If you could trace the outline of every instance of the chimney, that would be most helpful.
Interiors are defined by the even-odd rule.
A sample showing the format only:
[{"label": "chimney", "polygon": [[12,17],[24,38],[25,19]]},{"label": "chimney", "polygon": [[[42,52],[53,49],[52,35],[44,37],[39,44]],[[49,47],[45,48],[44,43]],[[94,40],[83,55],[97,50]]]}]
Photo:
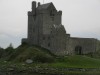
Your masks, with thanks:
[{"label": "chimney", "polygon": [[34,16],[36,13],[36,1],[33,1],[32,4],[32,12]]},{"label": "chimney", "polygon": [[38,4],[39,7],[41,5],[39,1]]}]

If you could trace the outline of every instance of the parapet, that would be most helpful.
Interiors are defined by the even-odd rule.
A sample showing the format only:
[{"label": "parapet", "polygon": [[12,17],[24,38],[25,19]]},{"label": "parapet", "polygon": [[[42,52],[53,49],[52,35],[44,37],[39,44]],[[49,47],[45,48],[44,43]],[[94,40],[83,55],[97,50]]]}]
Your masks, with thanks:
[{"label": "parapet", "polygon": [[62,15],[62,11],[60,11],[62,10],[58,11],[58,14]]},{"label": "parapet", "polygon": [[28,39],[27,38],[23,38],[21,42],[23,44],[28,44]]},{"label": "parapet", "polygon": [[28,11],[28,16],[32,16],[32,12],[30,11]]},{"label": "parapet", "polygon": [[69,36],[70,38],[70,34],[66,34],[68,38]]}]

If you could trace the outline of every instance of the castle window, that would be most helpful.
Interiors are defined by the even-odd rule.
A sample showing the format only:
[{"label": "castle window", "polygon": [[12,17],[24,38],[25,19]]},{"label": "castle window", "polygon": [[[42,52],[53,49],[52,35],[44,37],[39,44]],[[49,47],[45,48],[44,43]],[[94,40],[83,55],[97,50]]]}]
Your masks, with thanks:
[{"label": "castle window", "polygon": [[51,17],[52,21],[54,21],[54,17]]},{"label": "castle window", "polygon": [[50,43],[48,43],[48,47],[50,47]]},{"label": "castle window", "polygon": [[50,37],[48,37],[48,40],[50,40]]},{"label": "castle window", "polygon": [[52,34],[52,31],[51,32]]},{"label": "castle window", "polygon": [[54,16],[54,13],[52,9],[50,12],[50,16]]},{"label": "castle window", "polygon": [[43,40],[45,40],[45,37],[43,37]]},{"label": "castle window", "polygon": [[34,27],[33,32],[35,32],[35,28]]}]

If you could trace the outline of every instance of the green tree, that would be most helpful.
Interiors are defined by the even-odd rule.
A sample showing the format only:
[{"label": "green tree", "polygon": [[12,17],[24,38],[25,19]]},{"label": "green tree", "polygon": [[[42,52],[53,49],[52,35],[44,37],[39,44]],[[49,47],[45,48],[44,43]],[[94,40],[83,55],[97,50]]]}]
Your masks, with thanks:
[{"label": "green tree", "polygon": [[1,46],[0,49],[0,57],[1,59],[4,52],[4,50]]},{"label": "green tree", "polygon": [[10,43],[10,44],[4,51],[3,57],[9,57],[14,51],[14,49],[12,43]]}]

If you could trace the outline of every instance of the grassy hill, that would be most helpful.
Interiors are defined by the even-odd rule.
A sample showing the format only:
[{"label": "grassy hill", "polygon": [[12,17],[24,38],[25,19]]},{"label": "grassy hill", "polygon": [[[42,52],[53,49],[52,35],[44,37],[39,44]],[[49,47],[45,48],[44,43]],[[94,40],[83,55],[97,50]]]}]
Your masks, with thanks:
[{"label": "grassy hill", "polygon": [[[100,75],[100,68],[99,70],[100,66],[100,58],[98,57],[99,58],[90,57],[86,55],[80,55],[64,56],[57,56],[53,54],[48,50],[44,48],[37,46],[22,45],[20,46],[19,47],[15,49],[11,47],[9,47],[6,49],[0,49],[0,70],[4,72],[9,72],[9,73],[11,72],[20,73],[24,75],[24,73],[29,73],[27,74],[33,73],[31,74],[37,73],[42,74],[40,73],[46,74],[53,75],[51,74],[56,75],[60,74],[63,75],[61,74],[68,75],[97,75],[95,74]],[[34,62],[30,63],[28,63],[25,61],[29,59],[30,59]],[[99,53],[99,50],[98,51]],[[99,57],[99,54],[98,55]],[[95,70],[92,70],[93,69]]]},{"label": "grassy hill", "polygon": [[28,59],[34,60],[32,61],[34,62],[43,62],[41,63],[49,62],[53,62],[54,60],[53,56],[54,58],[54,56],[50,51],[44,48],[36,46],[20,45],[22,46],[20,46],[16,49],[15,49],[11,55],[7,58],[7,60],[12,61],[20,62],[24,62]]},{"label": "grassy hill", "polygon": [[57,56],[53,54],[48,50],[44,48],[36,46],[22,45],[17,48],[16,49],[10,48],[5,49],[4,52],[2,49],[3,54],[2,52],[1,55],[2,53],[1,60],[11,62],[22,63],[26,63],[27,58],[28,59],[31,59],[33,61],[32,65],[35,66],[37,64],[42,67],[47,67],[62,68],[100,68],[100,59],[98,58],[99,59],[89,57],[84,55],[79,55],[67,56],[63,57]]},{"label": "grassy hill", "polygon": [[[12,73],[13,75],[13,72],[19,75],[20,72],[22,75],[26,74],[26,73],[30,75],[35,73],[51,75],[53,74],[54,75],[61,75],[59,74],[68,75],[100,75],[100,53],[99,49],[98,52],[92,55],[92,58],[90,53],[90,55],[80,55],[64,56],[57,56],[53,54],[48,50],[44,48],[37,46],[22,45],[20,46],[19,47],[15,49],[11,47],[5,48],[7,49],[2,49],[1,47],[0,52],[0,71],[6,74],[7,73],[9,72],[9,74]],[[25,61],[29,59],[30,59],[34,62],[30,63],[28,63]]]}]

